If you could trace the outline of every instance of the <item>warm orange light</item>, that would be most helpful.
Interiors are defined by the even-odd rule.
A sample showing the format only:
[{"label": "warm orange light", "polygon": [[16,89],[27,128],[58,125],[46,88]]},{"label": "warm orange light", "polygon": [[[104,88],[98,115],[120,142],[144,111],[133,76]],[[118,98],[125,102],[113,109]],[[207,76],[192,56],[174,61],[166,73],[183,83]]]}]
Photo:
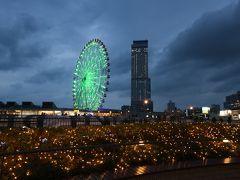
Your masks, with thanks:
[{"label": "warm orange light", "polygon": [[144,103],[147,104],[148,104],[148,100],[144,100]]}]

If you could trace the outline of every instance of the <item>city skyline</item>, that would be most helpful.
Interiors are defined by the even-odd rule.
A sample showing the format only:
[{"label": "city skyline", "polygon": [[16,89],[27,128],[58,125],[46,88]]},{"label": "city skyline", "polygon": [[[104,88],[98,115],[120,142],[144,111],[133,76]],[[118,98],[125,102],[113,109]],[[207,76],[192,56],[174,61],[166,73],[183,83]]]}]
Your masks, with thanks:
[{"label": "city skyline", "polygon": [[[131,65],[131,41],[136,40],[147,39],[149,43],[149,77],[151,78],[152,96],[155,111],[165,110],[167,102],[171,100],[175,102],[177,106],[183,109],[189,105],[201,106],[213,104],[223,104],[226,96],[240,90],[239,79],[240,39],[238,33],[240,29],[239,19],[240,15],[240,1],[219,0],[195,2],[186,1],[172,3],[165,1],[133,1],[129,2],[123,1],[115,3],[108,1],[98,2],[88,1],[65,3],[61,1],[43,1],[34,3],[30,1],[16,2],[1,1],[0,12],[0,67],[1,85],[0,101],[33,101],[37,104],[43,101],[53,101],[60,107],[72,107],[71,83],[73,70],[78,56],[85,43],[90,39],[98,37],[103,40],[108,48],[111,67],[111,74],[109,91],[104,107],[120,109],[121,105],[130,104],[131,94],[131,77],[130,73]],[[123,9],[126,13],[122,14]]]}]

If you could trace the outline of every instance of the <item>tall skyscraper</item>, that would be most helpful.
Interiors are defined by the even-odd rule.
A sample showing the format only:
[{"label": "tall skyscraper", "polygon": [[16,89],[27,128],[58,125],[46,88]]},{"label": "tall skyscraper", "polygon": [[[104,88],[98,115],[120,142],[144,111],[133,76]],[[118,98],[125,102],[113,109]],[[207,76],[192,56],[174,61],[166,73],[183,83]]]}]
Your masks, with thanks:
[{"label": "tall skyscraper", "polygon": [[152,112],[153,110],[153,104],[151,100],[151,88],[150,79],[148,76],[148,41],[146,40],[143,40],[139,41],[133,41],[133,43],[131,47],[131,95],[131,106],[133,111],[137,113],[146,112]]}]

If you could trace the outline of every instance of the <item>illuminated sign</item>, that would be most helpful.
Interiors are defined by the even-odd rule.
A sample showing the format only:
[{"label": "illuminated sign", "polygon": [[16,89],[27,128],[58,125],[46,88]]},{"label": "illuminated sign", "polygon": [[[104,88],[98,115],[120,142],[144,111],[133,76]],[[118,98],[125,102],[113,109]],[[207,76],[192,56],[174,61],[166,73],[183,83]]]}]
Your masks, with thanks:
[{"label": "illuminated sign", "polygon": [[202,113],[204,114],[208,114],[210,110],[210,107],[202,107]]},{"label": "illuminated sign", "polygon": [[230,110],[221,110],[220,112],[220,116],[228,116],[232,114],[232,111]]}]

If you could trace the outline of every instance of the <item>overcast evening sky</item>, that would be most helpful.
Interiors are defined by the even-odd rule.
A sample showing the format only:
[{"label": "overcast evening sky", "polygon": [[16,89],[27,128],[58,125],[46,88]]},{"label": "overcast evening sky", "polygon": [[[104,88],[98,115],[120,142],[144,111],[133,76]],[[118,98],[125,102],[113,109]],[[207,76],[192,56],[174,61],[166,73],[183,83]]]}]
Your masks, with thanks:
[{"label": "overcast evening sky", "polygon": [[164,111],[166,104],[169,100],[174,101],[178,107],[183,108],[189,105],[200,106],[214,104],[223,104],[225,96],[240,90],[240,3],[236,0],[113,0],[40,0],[36,1],[30,0],[0,0],[0,101],[15,101],[19,102],[26,101],[32,101],[36,104],[41,104],[42,101],[54,101],[58,107],[72,107],[72,84],[73,70],[81,50],[86,42],[93,38],[100,38],[105,44],[109,52],[111,73],[109,90],[104,107],[120,109],[122,104],[130,104],[130,72],[131,58],[130,53],[132,40],[149,40],[149,73],[151,79],[152,97],[155,111]]}]

